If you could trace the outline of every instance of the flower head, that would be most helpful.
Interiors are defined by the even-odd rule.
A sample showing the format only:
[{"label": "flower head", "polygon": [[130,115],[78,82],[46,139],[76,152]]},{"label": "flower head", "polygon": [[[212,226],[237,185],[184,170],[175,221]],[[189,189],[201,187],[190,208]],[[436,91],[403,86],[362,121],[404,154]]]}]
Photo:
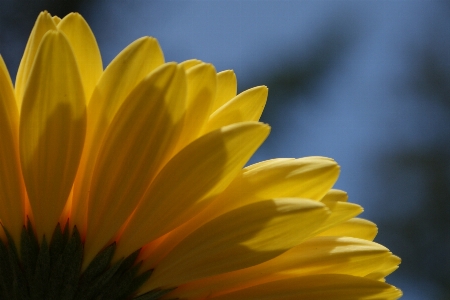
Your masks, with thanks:
[{"label": "flower head", "polygon": [[346,192],[332,189],[339,173],[339,167],[332,159],[317,157],[294,159],[274,159],[244,167],[269,133],[269,125],[258,122],[267,98],[267,88],[263,86],[253,88],[236,95],[236,77],[232,71],[217,72],[212,65],[196,60],[166,64],[156,39],[146,37],[135,41],[122,51],[104,70],[95,38],[86,22],[79,14],[70,14],[61,19],[44,12],[39,15],[24,52],[14,87],[4,63],[0,56],[0,215],[3,230],[0,234],[0,298],[79,299],[128,299],[139,295],[148,299],[398,299],[402,293],[383,279],[396,269],[400,260],[386,248],[372,241],[377,233],[374,223],[355,217],[363,211],[360,206],[347,202]]}]

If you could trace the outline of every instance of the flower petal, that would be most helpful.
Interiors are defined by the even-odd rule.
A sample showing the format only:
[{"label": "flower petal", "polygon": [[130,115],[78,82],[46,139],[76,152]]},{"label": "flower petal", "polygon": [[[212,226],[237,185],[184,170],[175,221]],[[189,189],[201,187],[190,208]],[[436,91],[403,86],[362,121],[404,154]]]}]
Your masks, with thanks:
[{"label": "flower petal", "polygon": [[61,22],[61,18],[57,16],[53,16],[51,17],[53,21],[56,26]]},{"label": "flower petal", "polygon": [[137,40],[124,49],[109,65],[104,72],[94,90],[88,106],[88,116],[86,141],[78,172],[75,183],[73,201],[73,207],[71,216],[73,221],[77,226],[82,236],[85,236],[87,223],[87,210],[90,186],[92,174],[96,159],[106,131],[108,127],[111,123],[117,111],[130,93],[150,72],[162,64],[164,60],[162,52],[157,41],[152,38],[145,37]]},{"label": "flower petal", "polygon": [[20,167],[18,139],[19,125],[19,113],[15,99],[13,86],[5,64],[2,57],[0,56],[0,134],[1,137],[0,150],[0,221],[8,230],[17,243],[20,241],[20,234],[24,221],[23,211],[25,210],[25,199],[24,186]]},{"label": "flower petal", "polygon": [[56,25],[53,19],[50,14],[46,11],[40,13],[36,21],[27,43],[25,50],[20,63],[17,74],[15,84],[15,94],[18,105],[20,111],[23,99],[23,96],[37,52],[42,39],[45,34],[50,30],[57,30]]},{"label": "flower petal", "polygon": [[400,290],[383,282],[372,280],[355,276],[339,274],[323,274],[292,278],[266,283],[213,298],[219,300],[225,299],[242,300],[254,299],[263,300],[273,300],[277,299],[292,300],[302,299],[341,300],[378,300],[380,299],[393,300],[400,298],[402,294]]},{"label": "flower petal", "polygon": [[211,110],[212,104],[214,100],[216,89],[216,75],[215,68],[210,64],[201,63],[190,68],[186,71],[188,87],[188,94],[186,100],[186,115],[184,123],[182,135],[180,137],[177,148],[181,149],[189,143],[198,137],[199,134],[204,125],[208,120]]},{"label": "flower petal", "polygon": [[237,90],[237,81],[235,73],[231,70],[228,70],[217,73],[217,91],[212,110],[213,112],[230,100],[236,96]]},{"label": "flower petal", "polygon": [[182,226],[170,232],[144,262],[144,266],[152,267],[161,257],[166,255],[177,244],[189,234],[210,220],[233,209],[262,200],[283,197],[294,197],[320,200],[334,184],[339,174],[339,167],[333,159],[320,157],[309,157],[298,159],[274,159],[265,164],[258,164],[245,168],[216,199],[214,199],[208,207]]},{"label": "flower petal", "polygon": [[186,82],[184,70],[173,63],[169,63],[162,66],[153,72],[138,85],[131,93],[116,115],[105,136],[105,140],[97,160],[92,180],[89,207],[88,228],[85,251],[87,259],[102,247],[110,240],[132,213],[148,186],[159,170],[169,159],[181,130],[184,110],[186,91]]},{"label": "flower petal", "polygon": [[210,133],[196,140],[185,148],[170,160],[157,176],[147,191],[122,235],[118,244],[117,254],[121,256],[129,254],[149,242],[163,235],[191,218],[204,208],[207,203],[206,199],[211,198],[221,192],[226,187],[265,139],[270,131],[269,126],[254,122],[246,122],[225,127]]},{"label": "flower petal", "polygon": [[329,208],[331,212],[330,216],[320,229],[320,231],[324,231],[340,223],[342,223],[358,215],[363,211],[362,207],[356,204],[347,202],[347,195],[344,191],[336,190],[330,190],[321,201],[323,203]]},{"label": "flower petal", "polygon": [[330,189],[323,197],[321,200],[320,198],[321,202],[322,202],[328,206],[333,206],[337,204],[339,202],[347,202],[348,198],[348,194],[344,191],[335,189]]},{"label": "flower petal", "polygon": [[[255,273],[260,274],[263,272],[269,273],[280,273],[280,277],[293,275],[330,274],[345,274],[363,277],[367,275],[384,269],[388,266],[391,267],[392,259],[393,255],[388,249],[379,244],[365,240],[346,237],[315,237],[293,248],[263,265],[255,267]],[[400,260],[395,260],[398,264]],[[389,263],[384,266],[384,262]]]},{"label": "flower petal", "polygon": [[245,121],[258,121],[261,115],[266,103],[268,92],[267,86],[260,86],[249,89],[243,92],[219,108],[211,115],[205,129],[205,133],[227,125]]},{"label": "flower petal", "polygon": [[375,280],[384,281],[385,277],[393,272],[398,268],[401,261],[402,260],[398,257],[394,255],[393,255],[387,260],[381,261],[378,270],[373,271],[369,274],[363,277]]},{"label": "flower petal", "polygon": [[299,243],[317,229],[328,216],[328,209],[319,202],[294,198],[283,198],[254,203],[229,212],[209,222],[194,232],[185,239],[170,253],[161,261],[155,269],[150,283],[152,288],[164,288],[177,286],[186,282],[205,277],[245,268],[261,263],[277,256]]},{"label": "flower petal", "polygon": [[179,64],[181,66],[185,69],[185,72],[193,67],[203,63],[201,60],[195,59],[191,59],[184,61]]},{"label": "flower petal", "polygon": [[273,281],[294,277],[319,274],[344,274],[363,277],[381,272],[399,264],[399,259],[392,255],[387,248],[375,243],[354,238],[336,237],[317,237],[306,241],[269,261],[252,267],[207,278],[192,282],[180,287],[169,295],[173,298],[202,298],[208,296],[213,297]]},{"label": "flower petal", "polygon": [[375,237],[378,231],[377,227],[374,223],[364,219],[356,218],[351,219],[327,229],[327,230],[317,233],[317,236],[342,236],[358,238],[367,240],[372,241]]},{"label": "flower petal", "polygon": [[40,240],[45,233],[49,239],[53,231],[71,190],[78,165],[84,141],[86,125],[86,109],[83,88],[74,55],[69,43],[62,32],[55,31],[49,31],[43,38],[35,59],[24,95],[22,109],[20,117],[20,156],[24,179],[36,222],[35,226]]},{"label": "flower petal", "polygon": [[101,55],[95,38],[89,26],[80,14],[76,13],[70,13],[63,18],[56,27],[65,34],[73,50],[79,69],[85,93],[85,99],[88,103],[95,86],[103,71]]},{"label": "flower petal", "polygon": [[256,201],[278,197],[293,197],[304,198],[314,200],[320,200],[330,189],[336,181],[339,175],[339,167],[334,160],[322,157],[308,157],[304,158],[287,160],[273,160],[269,163],[258,167],[247,167],[230,185],[219,197],[230,200],[219,201],[219,199],[212,204],[211,210],[215,204],[221,205],[220,210],[224,211]]}]

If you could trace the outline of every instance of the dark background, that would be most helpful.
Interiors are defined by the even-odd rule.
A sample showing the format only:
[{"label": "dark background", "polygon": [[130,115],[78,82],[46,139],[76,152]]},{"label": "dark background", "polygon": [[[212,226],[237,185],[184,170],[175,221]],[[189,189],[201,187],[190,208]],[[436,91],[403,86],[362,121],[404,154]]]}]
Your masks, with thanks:
[{"label": "dark background", "polygon": [[403,260],[401,268],[388,278],[389,282],[404,290],[404,300],[423,299],[450,299],[450,223],[450,1],[164,1],[69,1],[0,0],[0,51],[14,80],[27,39],[38,13],[44,9],[61,17],[72,11],[79,11],[90,24],[99,44],[105,66],[128,44],[141,36],[148,35],[158,38],[168,62],[194,58],[213,63],[218,70],[234,69],[238,77],[238,90],[242,91],[250,87],[263,84],[269,86],[269,100],[262,119],[273,127],[271,135],[251,162],[277,157],[298,157],[316,155],[333,157],[341,166],[341,175],[336,187],[348,191],[351,201],[362,205],[366,210],[362,216],[377,223],[380,231],[376,241],[388,247]]}]

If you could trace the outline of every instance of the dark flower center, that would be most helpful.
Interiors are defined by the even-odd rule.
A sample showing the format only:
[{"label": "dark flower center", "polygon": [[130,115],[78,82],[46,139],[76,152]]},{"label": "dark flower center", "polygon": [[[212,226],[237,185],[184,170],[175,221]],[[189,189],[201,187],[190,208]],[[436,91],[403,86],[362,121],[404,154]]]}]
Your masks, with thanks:
[{"label": "dark flower center", "polygon": [[83,273],[81,270],[84,247],[76,225],[69,235],[68,221],[63,231],[58,222],[49,244],[44,236],[40,245],[29,220],[27,226],[23,227],[21,236],[20,255],[9,232],[4,228],[7,238],[7,242],[0,241],[0,299],[37,300],[67,300],[134,299],[144,300],[157,299],[172,290],[154,290],[136,297],[136,291],[151,276],[152,270],[148,270],[144,272],[138,272],[142,262],[136,262],[140,249],[114,263],[111,262],[116,246],[115,242],[99,252]]}]

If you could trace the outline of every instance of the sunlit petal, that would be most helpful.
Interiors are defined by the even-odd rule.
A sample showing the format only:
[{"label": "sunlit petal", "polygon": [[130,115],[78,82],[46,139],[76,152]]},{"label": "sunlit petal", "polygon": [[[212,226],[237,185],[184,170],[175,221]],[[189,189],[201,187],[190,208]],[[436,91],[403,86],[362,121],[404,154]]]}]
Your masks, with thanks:
[{"label": "sunlit petal", "polygon": [[333,189],[340,172],[338,164],[332,159],[323,157],[276,158],[245,166],[269,134],[270,126],[259,122],[268,97],[268,89],[264,86],[251,88],[237,95],[237,77],[231,69],[217,73],[213,65],[197,59],[165,63],[163,53],[156,39],[149,37],[138,39],[120,52],[104,70],[95,36],[82,16],[74,12],[61,18],[42,11],[34,25],[18,70],[15,89],[0,55],[0,231],[0,299],[259,299],[398,299],[402,292],[385,282],[387,276],[398,268],[400,259],[383,246],[372,242],[377,232],[376,224],[356,217],[364,210],[360,206],[349,202],[346,192]]},{"label": "sunlit petal", "polygon": [[93,170],[100,147],[107,129],[119,108],[133,89],[153,70],[160,66],[164,61],[163,55],[158,43],[155,39],[146,37],[137,40],[124,49],[108,66],[102,75],[94,90],[88,106],[88,116],[86,140],[78,172],[75,183],[72,214],[72,220],[79,228],[80,232],[84,235],[86,231],[87,221],[87,204]]},{"label": "sunlit petal", "polygon": [[25,198],[24,187],[21,172],[18,151],[19,113],[15,100],[14,92],[11,80],[2,57],[0,56],[0,134],[1,138],[0,149],[0,221],[10,232],[18,243],[21,229],[24,220],[23,213],[25,209]]},{"label": "sunlit petal", "polygon": [[89,101],[95,86],[103,71],[102,62],[99,49],[95,38],[89,26],[80,14],[76,13],[72,13],[64,17],[61,22],[58,23],[57,28],[65,34],[73,50],[80,72],[85,93],[85,100]]},{"label": "sunlit petal", "polygon": [[280,254],[294,246],[310,235],[328,216],[328,210],[319,202],[286,198],[284,199],[263,201],[248,205],[225,214],[204,225],[180,243],[155,269],[153,276],[152,287],[172,287],[193,280],[248,267],[263,262]]},{"label": "sunlit petal", "polygon": [[86,110],[83,87],[74,55],[69,43],[63,34],[57,31],[49,31],[44,37],[37,53],[24,96],[20,119],[20,158],[27,191],[36,221],[36,230],[41,239],[44,234],[50,238],[71,190],[74,178],[77,170],[85,135],[86,123]]},{"label": "sunlit petal", "polygon": [[16,78],[15,85],[15,94],[19,109],[20,110],[22,104],[22,100],[25,90],[26,86],[38,49],[42,39],[45,34],[50,30],[56,30],[56,25],[50,14],[45,11],[40,13],[36,21],[27,43],[25,50],[20,63]]},{"label": "sunlit petal", "polygon": [[210,114],[216,91],[216,76],[215,69],[211,64],[200,63],[188,69],[186,73],[187,77],[188,88],[186,102],[186,115],[183,128],[183,131],[178,143],[178,148],[181,149],[197,137],[208,120]]},{"label": "sunlit petal", "polygon": [[[141,201],[123,234],[119,246],[124,248],[123,254],[128,253],[140,245],[157,238],[185,222],[203,209],[208,202],[207,199],[212,197],[224,190],[268,135],[270,128],[266,125],[254,122],[246,122],[222,128],[200,138],[186,147],[171,160],[154,180]],[[144,227],[148,230],[138,230]]]},{"label": "sunlit petal", "polygon": [[268,89],[264,86],[260,86],[248,90],[240,94],[216,110],[210,117],[205,129],[205,133],[227,125],[239,122],[248,121],[258,121],[265,106],[268,93]]},{"label": "sunlit petal", "polygon": [[371,241],[374,239],[378,232],[377,226],[374,223],[364,219],[357,218],[353,218],[347,221],[337,224],[332,227],[318,233],[317,232],[317,236],[344,236],[358,238],[367,240]]},{"label": "sunlit petal", "polygon": [[[163,66],[154,71],[134,89],[118,112],[105,136],[105,141],[102,147],[96,165],[91,186],[88,225],[89,230],[86,241],[86,257],[91,253],[91,248],[102,247],[118,230],[134,210],[150,183],[169,156],[175,146],[180,133],[186,94],[185,72],[175,64],[171,63]],[[100,219],[95,217],[99,215],[104,216]],[[160,147],[153,147],[156,143]]]},{"label": "sunlit petal", "polygon": [[377,300],[381,299],[394,300],[400,298],[402,294],[398,289],[382,282],[363,278],[355,276],[336,274],[324,274],[292,278],[271,282],[241,290],[221,296],[212,298],[219,300],[225,299],[242,300],[252,299],[265,300],[280,299],[291,300],[303,299],[308,300],[312,299],[331,300],[352,300],[356,299],[363,300]]},{"label": "sunlit petal", "polygon": [[213,106],[212,111],[214,111],[236,96],[237,90],[237,81],[235,73],[231,70],[228,70],[217,73],[217,90],[216,95]]},{"label": "sunlit petal", "polygon": [[331,213],[330,217],[327,220],[323,227],[320,228],[320,231],[324,231],[329,228],[333,228],[333,226],[341,224],[360,214],[363,210],[362,207],[356,204],[345,202],[347,199],[347,195],[345,192],[337,190],[330,190],[321,201],[323,203],[330,209]]},{"label": "sunlit petal", "polygon": [[275,159],[263,164],[252,165],[244,169],[216,199],[204,210],[194,217],[188,222],[170,233],[156,248],[146,260],[143,265],[153,267],[155,262],[159,261],[165,255],[186,236],[205,223],[214,218],[233,209],[249,204],[267,199],[285,197],[295,197],[319,200],[326,194],[335,182],[339,173],[339,167],[333,160],[321,157],[309,157],[311,158],[293,159]]},{"label": "sunlit petal", "polygon": [[393,267],[399,266],[400,260],[389,252],[387,248],[375,243],[353,238],[331,237],[317,237],[308,240],[292,248],[278,257],[256,266],[210,277],[185,284],[169,295],[174,298],[199,298],[216,296],[269,282],[301,276],[320,274],[344,274],[369,278],[378,275],[387,273]]}]

